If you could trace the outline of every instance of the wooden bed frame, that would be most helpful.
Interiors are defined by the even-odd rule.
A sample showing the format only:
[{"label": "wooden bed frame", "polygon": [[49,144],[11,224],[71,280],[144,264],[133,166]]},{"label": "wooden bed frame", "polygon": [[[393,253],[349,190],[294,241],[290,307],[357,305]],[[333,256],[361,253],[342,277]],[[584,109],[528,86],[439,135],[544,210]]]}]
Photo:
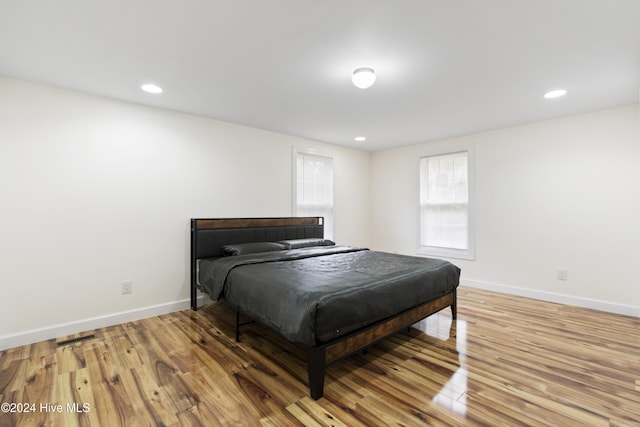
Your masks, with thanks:
[{"label": "wooden bed frame", "polygon": [[[297,238],[324,237],[324,222],[322,217],[285,217],[281,218],[243,218],[191,219],[191,308],[197,311],[197,259],[219,256],[219,248],[225,244],[243,243],[253,241],[272,241]],[[349,334],[315,347],[305,346],[308,357],[308,378],[311,397],[317,400],[323,396],[325,372],[327,365],[366,348],[378,341],[406,328],[443,309],[450,307],[453,319],[456,319],[457,312],[456,301],[456,289],[438,298],[419,305],[388,318],[362,328]],[[236,339],[238,339],[239,323],[239,313],[236,308]],[[268,236],[279,236],[272,240]]]}]

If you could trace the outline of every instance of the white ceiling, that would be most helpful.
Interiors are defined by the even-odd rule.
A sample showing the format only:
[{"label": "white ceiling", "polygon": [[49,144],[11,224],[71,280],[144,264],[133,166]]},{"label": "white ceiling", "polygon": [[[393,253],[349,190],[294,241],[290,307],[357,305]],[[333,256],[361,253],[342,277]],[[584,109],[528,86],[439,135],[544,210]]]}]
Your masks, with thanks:
[{"label": "white ceiling", "polygon": [[[179,0],[0,0],[0,75],[7,76],[208,117],[365,150],[375,150],[438,139],[639,102],[640,89],[640,0]],[[356,89],[349,80],[353,69],[363,66],[376,68],[376,84],[368,90]],[[165,89],[159,96],[142,92],[138,86],[152,81]],[[553,100],[543,99],[544,92],[558,88],[569,90],[565,97]],[[359,134],[368,137],[365,143],[353,142]]]}]

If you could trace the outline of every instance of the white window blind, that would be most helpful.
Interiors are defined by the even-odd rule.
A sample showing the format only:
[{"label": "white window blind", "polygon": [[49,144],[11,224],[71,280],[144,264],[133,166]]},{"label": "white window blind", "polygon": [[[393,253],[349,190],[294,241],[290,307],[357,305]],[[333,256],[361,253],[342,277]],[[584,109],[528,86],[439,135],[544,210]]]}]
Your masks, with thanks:
[{"label": "white window blind", "polygon": [[420,251],[426,253],[472,258],[471,230],[469,166],[469,158],[467,151],[424,157],[420,158]]},{"label": "white window blind", "polygon": [[325,220],[324,226],[325,234],[325,238],[333,239],[334,208],[333,185],[333,170],[331,158],[306,153],[296,152],[295,185],[295,210],[294,214],[297,216],[323,216]]}]

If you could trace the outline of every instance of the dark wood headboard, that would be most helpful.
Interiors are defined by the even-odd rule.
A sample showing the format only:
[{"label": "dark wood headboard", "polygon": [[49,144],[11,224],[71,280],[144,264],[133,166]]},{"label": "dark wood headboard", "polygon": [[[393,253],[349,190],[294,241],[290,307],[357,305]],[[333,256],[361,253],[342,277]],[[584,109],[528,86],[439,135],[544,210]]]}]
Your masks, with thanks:
[{"label": "dark wood headboard", "polygon": [[221,248],[225,245],[241,243],[278,241],[282,240],[324,237],[324,217],[278,217],[274,218],[207,218],[191,219],[191,305],[193,309],[197,308],[196,300],[197,288],[197,259],[218,257],[222,256]]}]

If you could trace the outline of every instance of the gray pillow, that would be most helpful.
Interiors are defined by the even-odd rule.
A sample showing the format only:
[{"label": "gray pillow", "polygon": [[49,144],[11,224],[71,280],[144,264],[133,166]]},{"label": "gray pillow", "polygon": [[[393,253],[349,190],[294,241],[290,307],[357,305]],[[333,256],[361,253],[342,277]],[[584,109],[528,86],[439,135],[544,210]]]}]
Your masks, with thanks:
[{"label": "gray pillow", "polygon": [[245,243],[228,245],[224,245],[221,249],[223,256],[231,256],[265,252],[275,251],[287,249],[285,245],[280,243],[274,242],[251,242],[249,243]]},{"label": "gray pillow", "polygon": [[307,247],[320,246],[332,246],[336,244],[332,241],[327,239],[317,238],[309,238],[305,239],[284,240],[277,242],[284,245],[286,249],[294,249]]}]

